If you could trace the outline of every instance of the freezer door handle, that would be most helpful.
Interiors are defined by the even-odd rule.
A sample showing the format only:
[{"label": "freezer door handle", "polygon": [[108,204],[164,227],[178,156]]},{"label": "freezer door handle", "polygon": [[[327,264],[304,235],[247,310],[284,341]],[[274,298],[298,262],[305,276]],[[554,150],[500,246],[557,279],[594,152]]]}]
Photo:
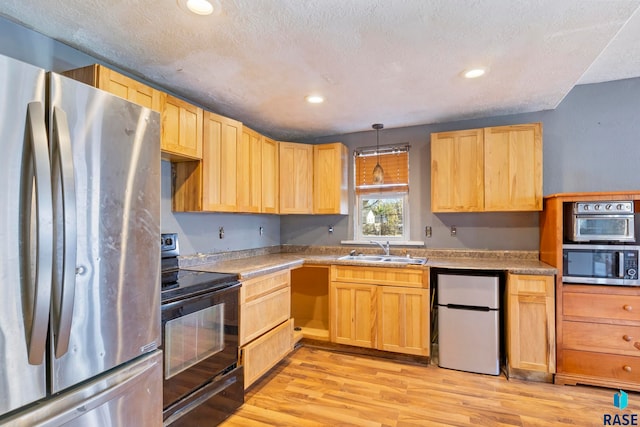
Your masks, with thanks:
[{"label": "freezer door handle", "polygon": [[52,138],[52,149],[53,189],[54,205],[56,209],[56,221],[54,229],[55,240],[53,286],[54,297],[53,311],[54,353],[56,358],[60,358],[67,352],[69,344],[75,294],[75,286],[77,247],[77,228],[76,205],[75,174],[71,146],[71,141],[66,112],[57,106],[53,108]]},{"label": "freezer door handle", "polygon": [[474,306],[455,304],[447,304],[441,306],[446,307],[452,309],[466,310],[477,311],[483,311],[487,312],[493,310],[489,307],[485,306]]},{"label": "freezer door handle", "polygon": [[[25,147],[26,170],[21,179],[20,215],[22,288],[28,297],[29,311],[25,318],[26,322],[28,355],[28,362],[33,365],[39,365],[43,363],[46,344],[51,298],[51,280],[53,260],[53,214],[51,174],[43,104],[39,102],[30,102],[27,107],[27,140]],[[32,210],[35,203],[35,216]]]}]

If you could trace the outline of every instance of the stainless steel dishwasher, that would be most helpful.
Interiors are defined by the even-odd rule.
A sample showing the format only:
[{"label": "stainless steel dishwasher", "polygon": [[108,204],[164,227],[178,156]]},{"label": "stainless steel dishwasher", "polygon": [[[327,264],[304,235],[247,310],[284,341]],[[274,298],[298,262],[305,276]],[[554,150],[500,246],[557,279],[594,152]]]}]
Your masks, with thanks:
[{"label": "stainless steel dishwasher", "polygon": [[500,375],[500,279],[498,275],[477,275],[437,274],[438,305],[439,367],[447,368],[478,373],[496,375]]}]

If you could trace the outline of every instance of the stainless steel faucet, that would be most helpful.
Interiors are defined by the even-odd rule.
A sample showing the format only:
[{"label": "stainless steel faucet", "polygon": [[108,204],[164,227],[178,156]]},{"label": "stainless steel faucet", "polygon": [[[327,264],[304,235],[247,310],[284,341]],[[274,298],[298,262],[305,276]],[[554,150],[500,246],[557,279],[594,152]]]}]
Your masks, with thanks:
[{"label": "stainless steel faucet", "polygon": [[372,243],[376,244],[382,248],[384,252],[384,255],[389,256],[390,254],[390,245],[389,241],[386,242],[386,246],[380,242],[376,241],[370,241],[370,243]]}]

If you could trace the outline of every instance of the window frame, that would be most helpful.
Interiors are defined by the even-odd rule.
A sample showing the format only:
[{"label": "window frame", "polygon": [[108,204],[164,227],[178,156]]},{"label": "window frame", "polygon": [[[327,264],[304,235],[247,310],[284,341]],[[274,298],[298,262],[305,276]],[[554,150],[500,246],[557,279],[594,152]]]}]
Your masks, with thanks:
[{"label": "window frame", "polygon": [[[373,193],[355,194],[354,225],[354,241],[365,242],[375,241],[382,242],[410,242],[409,207],[409,191],[398,191],[396,192],[379,192]],[[363,198],[370,199],[374,198],[383,199],[402,199],[403,228],[403,232],[402,236],[369,236],[363,234],[362,226],[363,224],[361,207]]]}]

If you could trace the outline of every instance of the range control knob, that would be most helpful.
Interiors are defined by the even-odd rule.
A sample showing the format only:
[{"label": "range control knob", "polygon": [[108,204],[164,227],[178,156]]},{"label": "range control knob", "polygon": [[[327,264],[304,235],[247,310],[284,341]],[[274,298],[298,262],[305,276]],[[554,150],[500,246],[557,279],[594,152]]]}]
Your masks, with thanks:
[{"label": "range control knob", "polygon": [[600,205],[598,204],[597,203],[594,207],[594,208],[596,211],[600,210]]},{"label": "range control knob", "polygon": [[583,210],[585,211],[589,211],[590,207],[588,204],[586,204],[583,206]]},{"label": "range control knob", "polygon": [[607,210],[611,210],[613,206],[612,204],[608,203],[607,205],[606,203],[605,209]]}]

